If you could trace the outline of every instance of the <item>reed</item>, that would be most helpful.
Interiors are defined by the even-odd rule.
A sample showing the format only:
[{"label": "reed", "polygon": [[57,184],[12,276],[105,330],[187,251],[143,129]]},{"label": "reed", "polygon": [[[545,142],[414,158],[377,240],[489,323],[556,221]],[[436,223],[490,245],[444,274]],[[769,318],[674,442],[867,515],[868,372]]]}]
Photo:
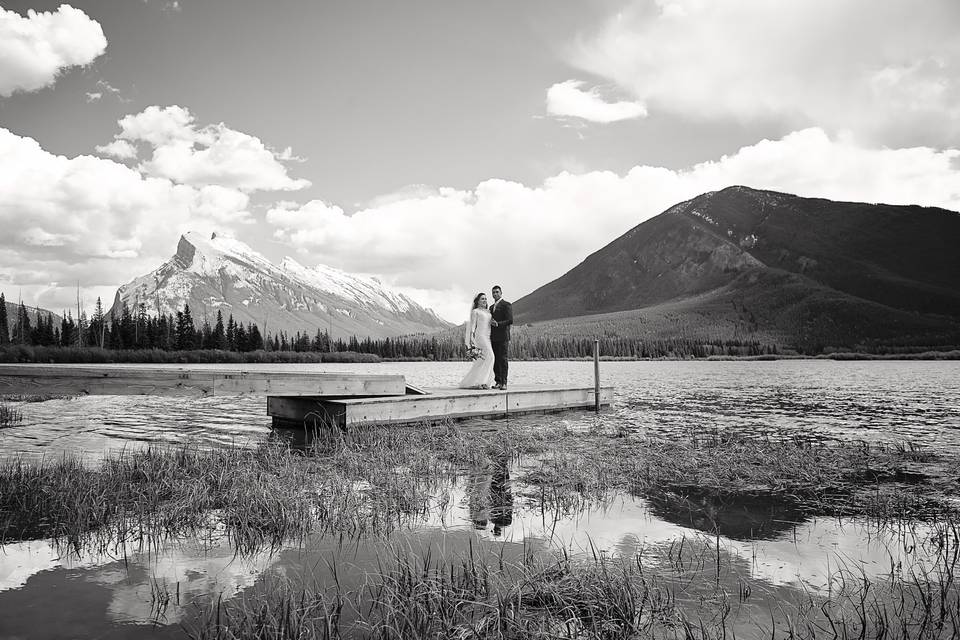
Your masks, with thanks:
[{"label": "reed", "polygon": [[21,422],[23,417],[21,411],[14,405],[0,399],[0,428],[10,427]]}]

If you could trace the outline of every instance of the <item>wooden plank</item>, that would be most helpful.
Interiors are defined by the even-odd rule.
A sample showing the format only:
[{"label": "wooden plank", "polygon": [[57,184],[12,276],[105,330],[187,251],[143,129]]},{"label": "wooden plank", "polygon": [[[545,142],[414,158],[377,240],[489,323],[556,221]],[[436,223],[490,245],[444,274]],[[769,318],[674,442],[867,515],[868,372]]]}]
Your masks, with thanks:
[{"label": "wooden plank", "polygon": [[[546,389],[534,394],[525,393],[508,393],[508,412],[513,413],[588,407],[595,407],[595,388],[578,388]],[[611,404],[613,389],[609,387],[601,387],[601,395],[600,402],[601,406]]]},{"label": "wooden plank", "polygon": [[112,395],[216,396],[262,395],[307,396],[361,396],[402,395],[407,391],[403,375],[358,375],[343,373],[318,373],[299,371],[226,370],[217,368],[101,366],[91,365],[34,365],[0,364],[0,395],[22,394]]},{"label": "wooden plank", "polygon": [[406,396],[403,402],[393,402],[389,403],[373,402],[380,398],[371,398],[369,402],[355,402],[350,400],[336,401],[324,401],[323,404],[333,409],[339,405],[343,407],[345,416],[345,424],[380,422],[385,423],[397,423],[414,422],[432,417],[447,418],[461,418],[477,416],[486,416],[507,415],[506,394],[488,392],[483,394],[448,396],[434,395]]}]

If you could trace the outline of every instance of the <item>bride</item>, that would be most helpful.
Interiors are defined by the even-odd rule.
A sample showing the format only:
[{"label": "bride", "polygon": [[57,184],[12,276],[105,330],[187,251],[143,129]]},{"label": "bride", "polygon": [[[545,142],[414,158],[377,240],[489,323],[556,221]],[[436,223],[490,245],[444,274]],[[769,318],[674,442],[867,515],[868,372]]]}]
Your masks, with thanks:
[{"label": "bride", "polygon": [[490,338],[491,315],[488,310],[486,294],[478,293],[474,298],[469,320],[467,324],[465,342],[469,349],[478,351],[478,356],[464,378],[459,383],[459,388],[490,389],[494,380],[493,368],[494,362],[494,355]]}]

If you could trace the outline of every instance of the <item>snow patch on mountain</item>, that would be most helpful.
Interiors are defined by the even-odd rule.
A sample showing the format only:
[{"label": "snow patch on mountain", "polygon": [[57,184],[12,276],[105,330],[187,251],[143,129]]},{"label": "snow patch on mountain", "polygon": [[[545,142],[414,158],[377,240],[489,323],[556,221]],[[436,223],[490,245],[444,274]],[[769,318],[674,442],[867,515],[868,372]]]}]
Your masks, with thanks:
[{"label": "snow patch on mountain", "polygon": [[282,269],[300,279],[307,284],[318,289],[348,300],[352,300],[362,305],[379,307],[393,312],[402,313],[409,311],[414,303],[407,297],[388,288],[375,278],[351,274],[335,268],[324,265],[318,265],[312,269],[305,267],[292,258],[286,257],[281,264]]}]

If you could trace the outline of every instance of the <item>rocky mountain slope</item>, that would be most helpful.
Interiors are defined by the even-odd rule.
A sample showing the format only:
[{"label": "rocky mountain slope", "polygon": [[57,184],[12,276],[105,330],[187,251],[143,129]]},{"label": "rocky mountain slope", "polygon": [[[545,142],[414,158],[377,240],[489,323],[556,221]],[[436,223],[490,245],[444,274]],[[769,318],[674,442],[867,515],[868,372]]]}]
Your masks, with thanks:
[{"label": "rocky mountain slope", "polygon": [[326,331],[333,337],[382,337],[433,331],[451,326],[433,312],[372,278],[354,275],[322,265],[309,269],[288,256],[277,266],[239,240],[213,235],[210,239],[190,231],[181,237],[175,254],[156,270],[119,287],[110,313],[118,313],[123,303],[135,309],[143,303],[148,313],[174,313],[188,303],[194,319],[199,323],[206,317],[212,324],[219,309],[226,320],[231,313],[237,322],[254,323],[267,332]]},{"label": "rocky mountain slope", "polygon": [[960,344],[960,250],[960,213],[935,208],[840,202],[732,186],[685,201],[644,222],[588,257],[571,271],[514,303],[517,323],[535,323],[579,316],[578,331],[585,331],[596,314],[614,314],[624,333],[644,334],[642,326],[656,316],[660,327],[672,324],[688,332],[726,336],[725,327],[735,326],[738,337],[775,336],[782,345],[806,344],[808,349],[830,346],[850,348],[865,342],[920,345]]}]

